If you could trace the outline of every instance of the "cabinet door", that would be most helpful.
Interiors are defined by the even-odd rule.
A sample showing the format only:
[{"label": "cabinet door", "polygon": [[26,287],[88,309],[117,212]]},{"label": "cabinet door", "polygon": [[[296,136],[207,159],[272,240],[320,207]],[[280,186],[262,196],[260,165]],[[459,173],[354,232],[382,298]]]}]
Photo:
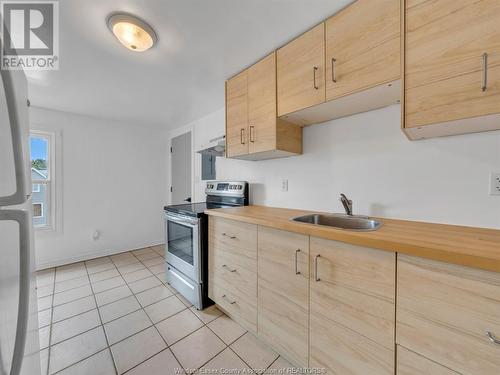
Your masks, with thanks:
[{"label": "cabinet door", "polygon": [[423,374],[438,375],[458,375],[460,374],[425,358],[399,345],[397,347],[397,364],[396,375],[419,375]]},{"label": "cabinet door", "polygon": [[249,125],[248,129],[249,133],[249,154],[272,150],[276,149],[276,60],[274,52],[248,69],[248,111]]},{"label": "cabinet door", "polygon": [[247,91],[247,84],[248,72],[245,70],[226,82],[226,153],[228,157],[248,154],[248,114]]},{"label": "cabinet door", "polygon": [[322,23],[281,48],[277,52],[277,76],[278,98],[278,116],[280,116],[325,102],[325,42],[324,23]]},{"label": "cabinet door", "polygon": [[308,363],[308,323],[309,277],[309,237],[304,235],[259,226],[258,231],[258,334],[281,351],[297,365],[307,367]]},{"label": "cabinet door", "polygon": [[400,79],[400,0],[358,0],[325,22],[326,30],[326,101],[388,82]]},{"label": "cabinet door", "polygon": [[340,242],[311,237],[310,243],[311,263],[310,296],[310,367],[326,367],[332,373],[345,374],[392,374],[394,370],[395,285],[395,253],[356,246]]},{"label": "cabinet door", "polygon": [[[500,112],[500,2],[496,0],[443,0],[439,1],[407,0],[405,11],[405,127],[414,127],[493,114]],[[487,86],[483,90],[485,69],[487,69]],[[483,53],[488,53],[487,61],[483,61]]]}]

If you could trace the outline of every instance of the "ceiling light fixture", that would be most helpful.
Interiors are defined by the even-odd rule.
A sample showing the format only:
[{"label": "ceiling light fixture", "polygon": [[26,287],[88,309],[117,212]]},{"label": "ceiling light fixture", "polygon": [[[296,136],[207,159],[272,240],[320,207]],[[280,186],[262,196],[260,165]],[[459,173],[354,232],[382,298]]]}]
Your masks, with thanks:
[{"label": "ceiling light fixture", "polygon": [[108,27],[122,45],[133,51],[142,52],[147,50],[154,46],[157,41],[157,36],[153,29],[147,23],[132,15],[123,13],[114,13],[107,19]]}]

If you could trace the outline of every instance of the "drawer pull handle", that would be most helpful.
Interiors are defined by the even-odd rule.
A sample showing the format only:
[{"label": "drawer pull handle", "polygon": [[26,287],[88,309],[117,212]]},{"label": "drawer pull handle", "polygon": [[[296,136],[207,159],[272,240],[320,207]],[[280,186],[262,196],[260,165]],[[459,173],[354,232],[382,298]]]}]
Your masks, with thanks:
[{"label": "drawer pull handle", "polygon": [[245,129],[242,128],[240,131],[240,142],[243,146],[245,144],[244,137]]},{"label": "drawer pull handle", "polygon": [[320,258],[320,254],[319,254],[315,256],[315,281],[318,282],[320,281],[320,278],[318,276],[318,259]]},{"label": "drawer pull handle", "polygon": [[230,235],[229,235],[225,233],[222,233],[222,235],[231,239],[235,239],[238,237]]},{"label": "drawer pull handle", "polygon": [[295,252],[295,273],[296,275],[300,274],[300,271],[298,269],[298,253],[302,250],[298,249]]},{"label": "drawer pull handle", "polygon": [[255,126],[250,126],[249,128],[250,142],[254,143],[255,141]]},{"label": "drawer pull handle", "polygon": [[224,299],[231,304],[235,304],[237,302],[235,301],[231,301],[225,294],[223,295],[222,296],[223,300]]},{"label": "drawer pull handle", "polygon": [[496,344],[500,345],[500,340],[496,339],[494,335],[489,331],[488,332],[487,330],[486,335],[490,341]]},{"label": "drawer pull handle", "polygon": [[483,73],[482,86],[481,88],[483,92],[487,90],[487,86],[488,70],[488,55],[489,54],[485,53],[482,55],[483,69]]},{"label": "drawer pull handle", "polygon": [[333,83],[337,83],[336,74],[336,69],[335,71],[336,65],[336,61],[338,61],[334,58],[331,59],[332,76],[332,81]]},{"label": "drawer pull handle", "polygon": [[317,65],[316,67],[315,65],[313,68],[313,85],[314,89],[318,90],[319,88],[316,83],[316,73],[318,69]]},{"label": "drawer pull handle", "polygon": [[222,268],[226,269],[230,272],[235,272],[238,270],[236,269],[232,269],[225,264],[221,266],[223,267]]}]

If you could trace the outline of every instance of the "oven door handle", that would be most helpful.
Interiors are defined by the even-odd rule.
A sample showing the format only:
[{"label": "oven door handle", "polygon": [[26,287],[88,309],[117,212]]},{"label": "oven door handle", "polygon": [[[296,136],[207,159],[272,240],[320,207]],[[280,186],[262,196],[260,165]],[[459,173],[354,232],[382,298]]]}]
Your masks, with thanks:
[{"label": "oven door handle", "polygon": [[166,214],[166,219],[169,221],[183,225],[186,225],[192,228],[198,226],[199,222],[199,220],[194,220],[185,218],[175,215],[170,214]]}]

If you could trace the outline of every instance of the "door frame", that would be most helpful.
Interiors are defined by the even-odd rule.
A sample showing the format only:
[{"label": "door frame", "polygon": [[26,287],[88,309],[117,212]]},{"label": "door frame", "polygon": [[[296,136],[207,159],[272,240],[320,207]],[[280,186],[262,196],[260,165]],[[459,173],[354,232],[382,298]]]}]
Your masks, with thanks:
[{"label": "door frame", "polygon": [[174,138],[187,133],[190,133],[191,147],[191,196],[194,203],[194,167],[195,169],[194,160],[194,126],[191,124],[171,131],[168,136],[167,149],[167,154],[168,164],[169,170],[167,174],[168,178],[167,185],[167,200],[168,204],[172,204],[172,193],[171,189],[172,185],[172,161],[171,152],[172,142],[173,138]]}]

